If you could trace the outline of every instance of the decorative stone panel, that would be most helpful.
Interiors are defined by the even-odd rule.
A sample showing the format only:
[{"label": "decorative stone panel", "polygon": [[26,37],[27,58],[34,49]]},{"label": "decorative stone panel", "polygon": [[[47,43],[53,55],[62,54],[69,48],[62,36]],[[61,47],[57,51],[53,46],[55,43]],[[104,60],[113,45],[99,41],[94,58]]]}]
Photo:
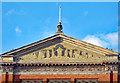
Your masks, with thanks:
[{"label": "decorative stone panel", "polygon": [[14,74],[89,74],[87,73],[91,74],[94,74],[99,73],[97,74],[101,73],[105,73],[105,67],[103,66],[98,66],[92,65],[94,66],[26,66],[18,67],[14,69]]},{"label": "decorative stone panel", "polygon": [[10,73],[14,73],[13,72],[14,67],[12,66],[2,66],[2,73],[6,73],[6,72]]}]

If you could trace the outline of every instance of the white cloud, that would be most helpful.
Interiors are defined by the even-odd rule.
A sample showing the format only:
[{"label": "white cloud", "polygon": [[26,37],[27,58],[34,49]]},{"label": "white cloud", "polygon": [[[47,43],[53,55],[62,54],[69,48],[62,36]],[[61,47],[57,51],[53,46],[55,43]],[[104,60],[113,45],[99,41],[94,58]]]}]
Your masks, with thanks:
[{"label": "white cloud", "polygon": [[94,35],[89,35],[87,36],[82,40],[92,44],[99,46],[105,47],[109,44],[108,43],[102,40]]},{"label": "white cloud", "polygon": [[88,11],[84,11],[84,16],[87,16],[88,15]]},{"label": "white cloud", "polygon": [[92,44],[100,46],[106,48],[107,47],[108,48],[112,48],[117,49],[118,47],[118,32],[113,32],[115,33],[102,34],[88,35],[82,40]]},{"label": "white cloud", "polygon": [[22,32],[18,26],[15,28],[15,32],[17,33],[21,33]]},{"label": "white cloud", "polygon": [[57,3],[56,1],[56,5],[59,5],[58,1]]},{"label": "white cloud", "polygon": [[8,11],[7,12],[6,14],[7,16],[11,14],[16,10],[12,9]]},{"label": "white cloud", "polygon": [[56,33],[52,32],[46,31],[44,32],[43,33],[43,38],[46,38],[54,35]]},{"label": "white cloud", "polygon": [[18,10],[18,11],[14,9],[9,9],[11,10],[7,11],[5,15],[7,16],[12,14],[21,15],[25,14],[25,11],[23,10]]},{"label": "white cloud", "polygon": [[110,43],[110,44],[114,45],[118,45],[118,32],[114,32],[116,33],[111,33],[107,34],[105,39],[109,41]]},{"label": "white cloud", "polygon": [[20,11],[15,11],[15,14],[20,15],[24,15],[26,12],[23,10],[18,10]]}]

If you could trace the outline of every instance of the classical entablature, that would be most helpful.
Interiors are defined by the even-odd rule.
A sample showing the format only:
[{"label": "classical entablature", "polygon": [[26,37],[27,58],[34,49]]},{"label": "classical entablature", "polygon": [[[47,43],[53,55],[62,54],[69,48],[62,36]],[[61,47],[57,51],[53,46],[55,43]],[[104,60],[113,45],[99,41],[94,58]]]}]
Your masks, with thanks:
[{"label": "classical entablature", "polygon": [[70,63],[74,62],[72,63],[92,62],[108,62],[112,61],[113,62],[117,62],[118,60],[118,53],[101,47],[93,45],[92,44],[81,41],[67,36],[62,34],[59,34],[52,36],[48,38],[42,40],[25,46],[11,51],[6,53],[2,54],[2,58],[3,62],[9,61],[13,62],[22,63],[52,63],[50,62],[57,63],[66,63],[66,62]]}]

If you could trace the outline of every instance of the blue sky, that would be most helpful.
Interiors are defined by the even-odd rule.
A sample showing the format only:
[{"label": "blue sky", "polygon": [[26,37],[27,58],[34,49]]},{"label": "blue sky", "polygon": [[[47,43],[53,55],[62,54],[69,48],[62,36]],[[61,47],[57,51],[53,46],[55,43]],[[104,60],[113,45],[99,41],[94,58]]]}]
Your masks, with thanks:
[{"label": "blue sky", "polygon": [[47,37],[54,35],[57,29],[57,25],[59,20],[59,5],[61,5],[62,9],[62,19],[63,31],[65,35],[81,40],[106,48],[106,47],[110,49],[114,47],[114,51],[118,50],[118,23],[118,3],[116,2],[65,2],[61,3],[55,2],[24,2],[26,3],[18,2],[10,2],[12,3],[3,2],[2,5],[2,53],[9,51],[28,44],[32,43],[36,41],[41,40]]}]

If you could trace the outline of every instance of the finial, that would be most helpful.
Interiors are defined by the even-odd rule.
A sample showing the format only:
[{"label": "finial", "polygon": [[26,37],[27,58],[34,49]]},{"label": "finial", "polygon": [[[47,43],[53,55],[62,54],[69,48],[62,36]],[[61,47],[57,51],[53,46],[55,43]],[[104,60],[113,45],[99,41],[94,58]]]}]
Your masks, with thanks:
[{"label": "finial", "polygon": [[62,28],[63,30],[61,23],[61,6],[59,6],[59,21],[57,26],[57,30],[56,34],[63,34]]},{"label": "finial", "polygon": [[61,22],[61,6],[59,6],[59,22]]}]

